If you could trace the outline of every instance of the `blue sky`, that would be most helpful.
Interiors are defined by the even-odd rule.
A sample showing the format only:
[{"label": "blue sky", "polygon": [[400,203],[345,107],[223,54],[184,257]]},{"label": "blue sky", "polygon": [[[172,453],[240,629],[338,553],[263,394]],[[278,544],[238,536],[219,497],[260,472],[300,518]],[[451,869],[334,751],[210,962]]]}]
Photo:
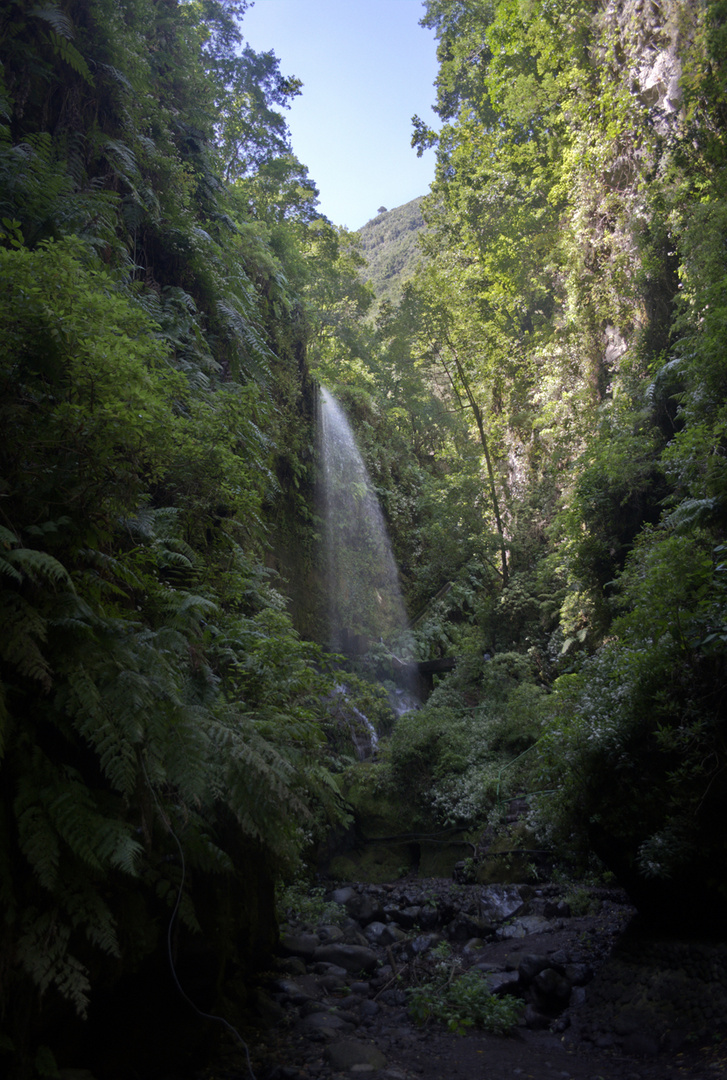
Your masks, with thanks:
[{"label": "blue sky", "polygon": [[303,90],[286,113],[293,149],[320,190],[319,209],[335,224],[355,230],[375,216],[380,205],[391,209],[427,192],[434,173],[434,153],[429,150],[420,160],[410,145],[413,114],[437,127],[431,106],[435,99],[434,81],[437,74],[436,41],[431,31],[417,25],[424,12],[421,0],[256,0],[244,16],[241,33],[256,51],[275,51],[282,73],[303,79]]}]

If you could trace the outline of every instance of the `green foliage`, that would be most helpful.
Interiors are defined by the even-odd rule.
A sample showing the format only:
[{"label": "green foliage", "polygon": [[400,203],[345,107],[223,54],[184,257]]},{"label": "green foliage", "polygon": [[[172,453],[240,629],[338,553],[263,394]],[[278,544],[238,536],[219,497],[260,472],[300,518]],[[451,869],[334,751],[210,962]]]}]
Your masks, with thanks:
[{"label": "green foliage", "polygon": [[421,197],[399,207],[379,214],[358,231],[361,249],[367,265],[362,270],[363,281],[370,282],[379,301],[385,300],[395,304],[401,297],[404,286],[414,273],[422,257],[418,236],[425,225],[420,210]]},{"label": "green foliage", "polygon": [[497,997],[491,994],[484,975],[475,969],[457,974],[452,964],[444,959],[437,963],[434,980],[409,988],[409,1010],[414,1020],[422,1026],[431,1020],[446,1024],[449,1030],[457,1034],[464,1034],[473,1027],[481,1028],[492,1034],[501,1035],[511,1034],[522,1012],[523,1003],[511,997]]},{"label": "green foliage", "polygon": [[[33,10],[19,3],[3,13],[0,160],[2,184],[0,388],[1,392],[0,655],[0,842],[3,980],[0,1007],[7,1030],[17,1034],[18,1069],[31,1068],[29,1046],[40,1010],[66,1004],[83,1016],[95,991],[139,967],[158,946],[158,930],[179,903],[180,936],[204,933],[216,950],[220,971],[229,958],[244,968],[271,933],[273,913],[254,907],[266,881],[292,872],[316,831],[344,814],[326,757],[321,701],[333,686],[318,648],[300,640],[263,560],[273,543],[280,445],[302,407],[304,326],[282,265],[300,241],[274,244],[270,227],[245,221],[239,192],[228,195],[218,178],[225,162],[252,189],[254,164],[288,151],[284,122],[270,110],[296,92],[296,82],[280,79],[275,58],[236,53],[242,4],[120,6],[98,1]],[[292,444],[285,450],[301,478],[307,474],[304,452]]]},{"label": "green foliage", "polygon": [[305,879],[299,879],[280,890],[277,896],[278,915],[280,923],[309,924],[316,926],[342,924],[348,917],[346,910],[342,905],[325,899],[325,888],[318,886],[313,886]]}]

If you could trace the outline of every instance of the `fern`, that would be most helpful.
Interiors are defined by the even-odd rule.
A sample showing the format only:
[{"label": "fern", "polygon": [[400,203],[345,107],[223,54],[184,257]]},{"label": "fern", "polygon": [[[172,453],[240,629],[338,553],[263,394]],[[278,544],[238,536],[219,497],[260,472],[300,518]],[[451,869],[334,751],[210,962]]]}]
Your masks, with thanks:
[{"label": "fern", "polygon": [[31,10],[30,14],[35,17],[43,20],[50,26],[54,34],[69,40],[73,38],[73,25],[68,15],[63,12],[55,5],[47,5],[43,7],[36,7]]},{"label": "fern", "polygon": [[49,35],[54,50],[61,58],[69,66],[92,87],[94,82],[85,59],[66,36],[62,36],[51,30]]},{"label": "fern", "polygon": [[54,984],[61,995],[72,1003],[80,1017],[86,1018],[91,988],[87,969],[68,950],[72,927],[63,921],[56,907],[44,912],[32,908],[24,914],[22,931],[17,943],[18,960],[37,986],[41,996]]},{"label": "fern", "polygon": [[7,561],[20,572],[23,577],[29,578],[36,582],[47,582],[57,585],[64,585],[73,591],[73,585],[69,574],[64,566],[55,558],[46,552],[28,548],[16,548],[8,553],[6,557]]}]

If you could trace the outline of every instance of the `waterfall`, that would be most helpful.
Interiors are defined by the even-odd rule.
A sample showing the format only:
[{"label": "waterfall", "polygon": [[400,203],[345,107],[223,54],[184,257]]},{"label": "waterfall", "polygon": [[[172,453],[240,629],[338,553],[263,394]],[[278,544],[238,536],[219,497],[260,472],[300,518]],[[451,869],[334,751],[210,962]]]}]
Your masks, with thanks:
[{"label": "waterfall", "polygon": [[333,650],[351,655],[367,651],[373,643],[383,642],[395,656],[407,655],[407,620],[397,571],[382,511],[344,411],[330,392],[321,387],[318,433],[319,437],[321,510],[324,522],[325,566],[330,643]]}]

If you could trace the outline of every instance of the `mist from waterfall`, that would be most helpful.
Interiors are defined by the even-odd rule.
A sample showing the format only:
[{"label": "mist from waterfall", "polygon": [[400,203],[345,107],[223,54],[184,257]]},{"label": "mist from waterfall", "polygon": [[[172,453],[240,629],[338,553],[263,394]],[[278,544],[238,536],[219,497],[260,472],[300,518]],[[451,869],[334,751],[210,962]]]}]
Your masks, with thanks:
[{"label": "mist from waterfall", "polygon": [[407,621],[398,575],[382,511],[344,411],[331,393],[321,386],[318,430],[320,502],[324,524],[325,578],[327,591],[330,646],[333,650],[351,655],[366,651],[371,643],[383,641],[397,655],[407,654]]}]

